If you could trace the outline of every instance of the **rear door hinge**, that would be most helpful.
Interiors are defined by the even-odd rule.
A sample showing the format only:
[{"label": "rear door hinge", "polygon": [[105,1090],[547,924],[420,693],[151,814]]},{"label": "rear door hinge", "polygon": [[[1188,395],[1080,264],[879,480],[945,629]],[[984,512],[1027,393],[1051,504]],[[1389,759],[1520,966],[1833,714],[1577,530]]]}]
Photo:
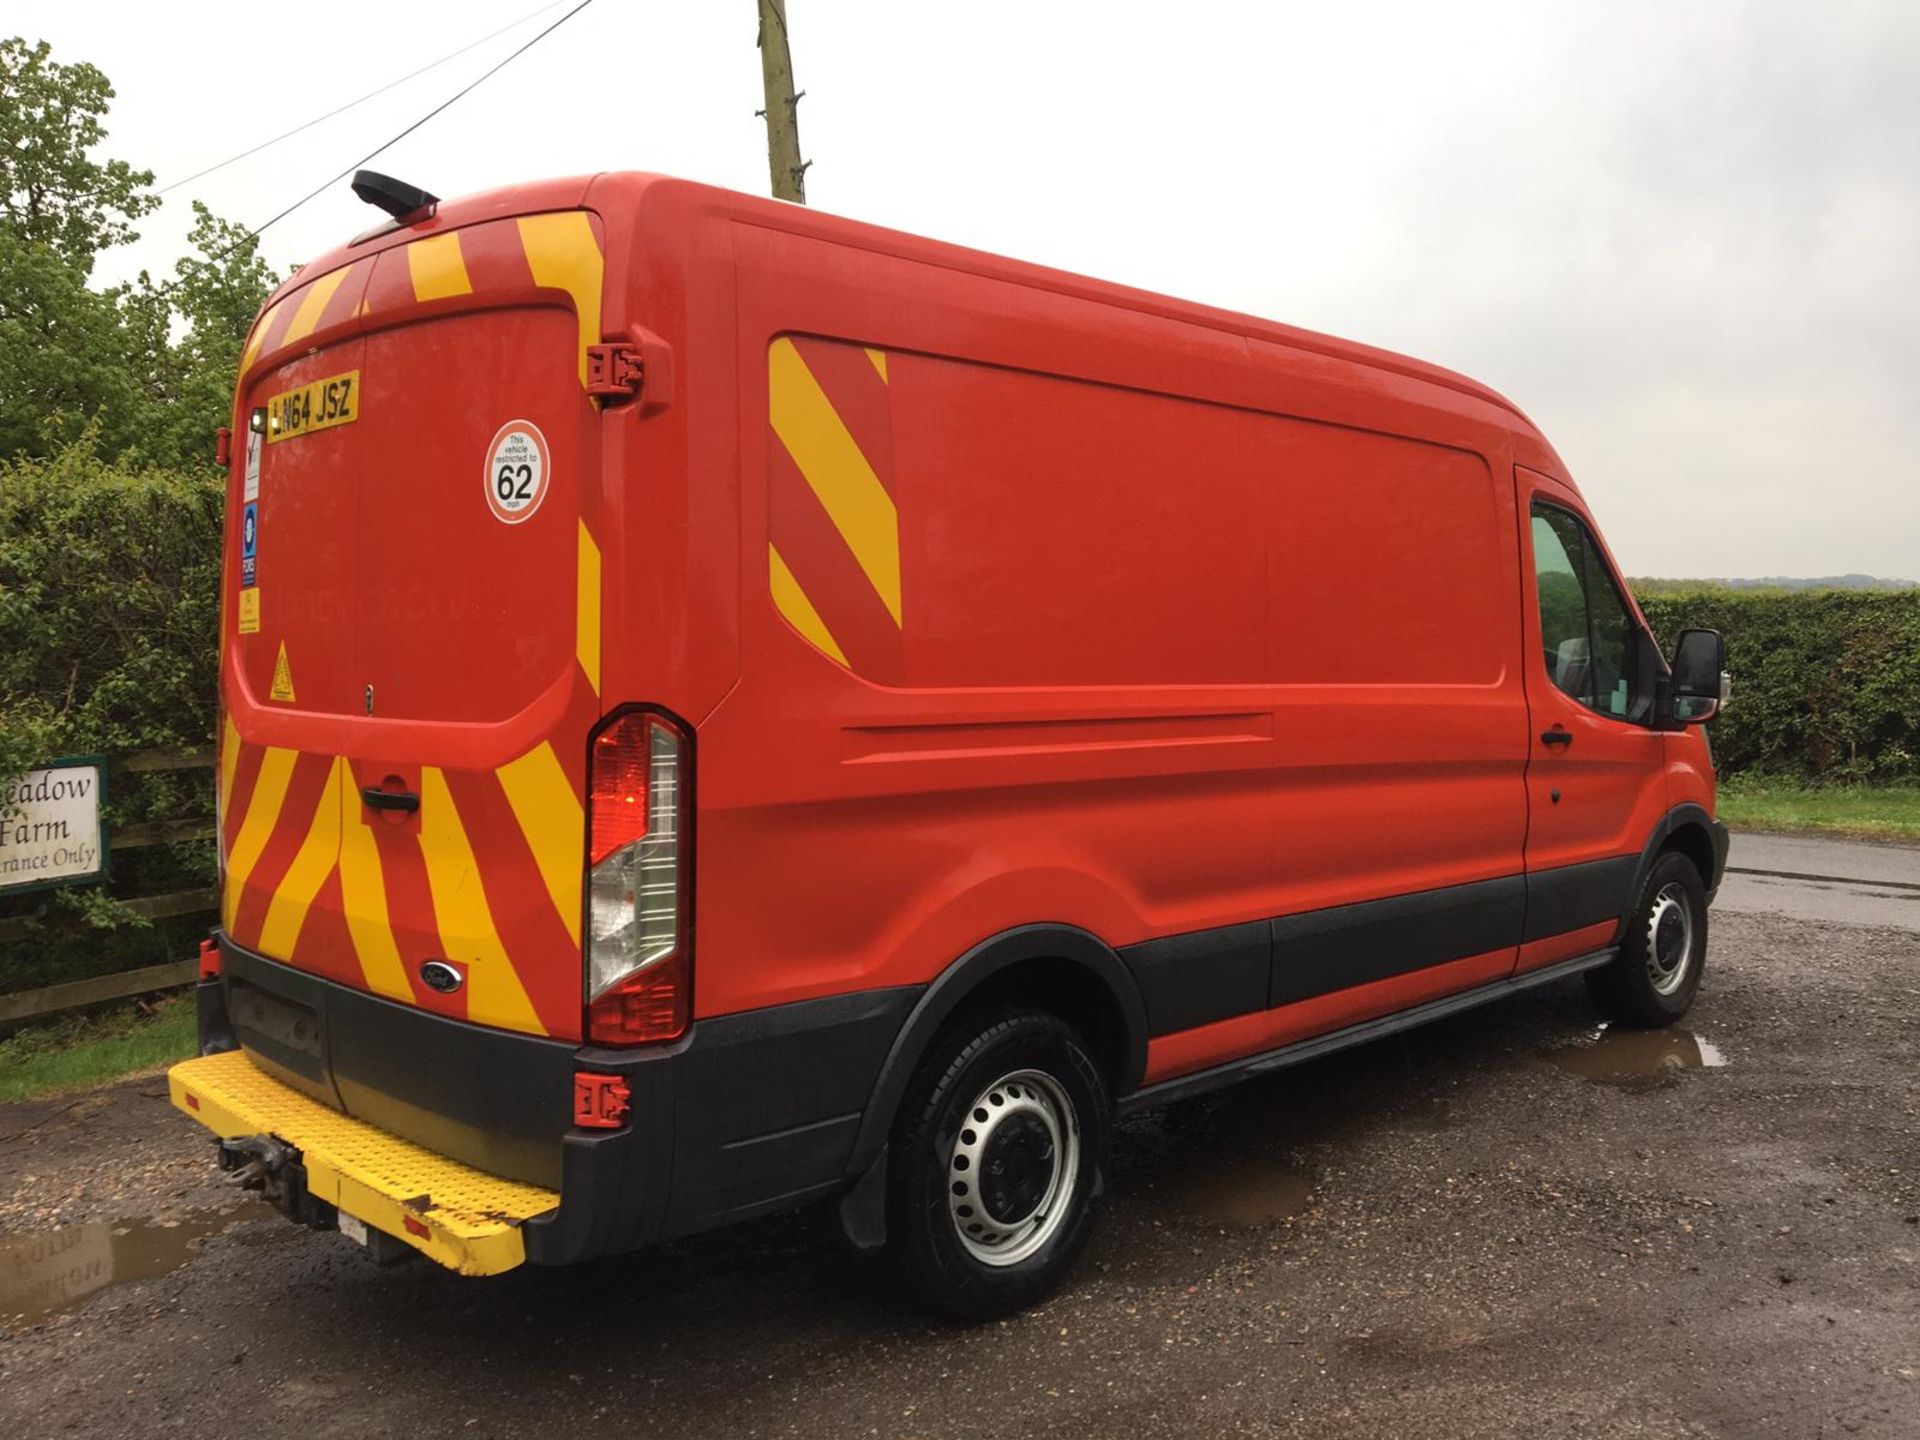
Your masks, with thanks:
[{"label": "rear door hinge", "polygon": [[587,393],[591,396],[609,400],[633,398],[641,392],[644,376],[644,367],[641,350],[636,346],[623,343],[599,343],[587,348]]}]

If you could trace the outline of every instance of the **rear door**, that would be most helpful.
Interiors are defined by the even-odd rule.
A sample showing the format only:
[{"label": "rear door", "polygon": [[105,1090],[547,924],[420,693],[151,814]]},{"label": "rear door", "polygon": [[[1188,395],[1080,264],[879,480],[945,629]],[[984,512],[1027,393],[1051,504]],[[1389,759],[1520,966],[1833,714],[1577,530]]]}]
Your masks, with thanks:
[{"label": "rear door", "polygon": [[[236,479],[230,526],[225,694],[233,759],[225,845],[226,927],[238,943],[316,974],[458,1018],[529,1033],[577,1037],[581,1014],[580,933],[585,737],[599,711],[600,475],[598,413],[585,392],[585,346],[597,342],[602,259],[592,217],[575,211],[504,219],[427,235],[322,276],[268,310],[250,343],[267,365],[246,379],[241,412],[265,426]],[[303,332],[292,319],[305,308],[318,316]]]},{"label": "rear door", "polygon": [[1642,847],[1664,812],[1663,734],[1651,728],[1653,678],[1658,661],[1638,612],[1617,575],[1577,492],[1545,476],[1518,466],[1516,479],[1527,568],[1525,674],[1531,721],[1531,757],[1528,764],[1527,919],[1519,969],[1536,968],[1611,944],[1617,919],[1627,906]]}]

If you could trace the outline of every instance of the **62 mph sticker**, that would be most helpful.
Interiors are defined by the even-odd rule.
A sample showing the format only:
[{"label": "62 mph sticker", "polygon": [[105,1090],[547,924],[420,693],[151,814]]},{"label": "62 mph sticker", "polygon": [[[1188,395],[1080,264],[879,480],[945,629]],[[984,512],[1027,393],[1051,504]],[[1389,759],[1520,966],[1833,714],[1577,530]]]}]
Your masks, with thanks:
[{"label": "62 mph sticker", "polygon": [[548,489],[551,467],[548,445],[538,427],[526,420],[510,420],[497,431],[488,449],[484,477],[487,502],[496,519],[509,525],[522,523],[537,511]]}]

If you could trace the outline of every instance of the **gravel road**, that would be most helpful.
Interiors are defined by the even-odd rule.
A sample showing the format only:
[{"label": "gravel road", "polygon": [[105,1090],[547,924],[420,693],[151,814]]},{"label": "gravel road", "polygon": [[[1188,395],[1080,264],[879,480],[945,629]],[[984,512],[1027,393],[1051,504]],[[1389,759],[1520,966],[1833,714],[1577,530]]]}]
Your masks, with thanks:
[{"label": "gravel road", "polygon": [[1577,981],[1123,1125],[1100,1224],[1076,1281],[1045,1309],[983,1329],[933,1324],[895,1300],[877,1267],[828,1248],[806,1216],[771,1221],[581,1270],[464,1281],[422,1264],[382,1272],[341,1239],[298,1231],[213,1183],[206,1144],[147,1079],[90,1096],[0,1109],[0,1311],[37,1311],[0,1326],[0,1434],[405,1436],[617,1432],[669,1436],[1123,1436],[1718,1437],[1920,1437],[1920,933],[1716,911],[1707,981],[1688,1031],[1641,1038],[1598,1034]]}]

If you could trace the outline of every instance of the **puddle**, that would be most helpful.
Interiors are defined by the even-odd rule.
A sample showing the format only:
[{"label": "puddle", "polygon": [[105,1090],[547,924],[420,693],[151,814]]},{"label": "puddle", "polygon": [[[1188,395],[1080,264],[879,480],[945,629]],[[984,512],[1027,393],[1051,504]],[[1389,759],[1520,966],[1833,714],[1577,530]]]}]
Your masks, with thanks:
[{"label": "puddle", "polygon": [[1184,1168],[1173,1166],[1151,1187],[1154,1201],[1186,1216],[1229,1229],[1261,1229],[1302,1214],[1312,1203],[1314,1184],[1312,1178],[1276,1157],[1244,1155]]},{"label": "puddle", "polygon": [[1184,1183],[1159,1187],[1169,1200],[1182,1211],[1226,1228],[1241,1229],[1263,1228],[1302,1214],[1311,1204],[1314,1188],[1311,1178],[1276,1161],[1244,1160],[1219,1167],[1213,1174],[1196,1174]]},{"label": "puddle", "polygon": [[88,1297],[107,1287],[165,1275],[188,1263],[201,1240],[270,1212],[251,1202],[233,1209],[192,1211],[174,1225],[137,1221],[85,1224],[0,1238],[0,1323],[29,1324],[73,1308]]},{"label": "puddle", "polygon": [[1724,1067],[1727,1058],[1716,1046],[1686,1030],[1674,1028],[1647,1030],[1616,1029],[1602,1026],[1588,1041],[1548,1051],[1545,1057],[1562,1070],[1593,1082],[1633,1091],[1652,1090],[1675,1083],[1684,1070]]},{"label": "puddle", "polygon": [[1217,1095],[1182,1103],[1126,1122],[1113,1176],[1120,1189],[1141,1197],[1156,1215],[1227,1229],[1253,1230],[1271,1227],[1307,1212],[1314,1203],[1316,1184],[1312,1170],[1299,1165],[1293,1125],[1300,1092],[1258,1081]]}]

